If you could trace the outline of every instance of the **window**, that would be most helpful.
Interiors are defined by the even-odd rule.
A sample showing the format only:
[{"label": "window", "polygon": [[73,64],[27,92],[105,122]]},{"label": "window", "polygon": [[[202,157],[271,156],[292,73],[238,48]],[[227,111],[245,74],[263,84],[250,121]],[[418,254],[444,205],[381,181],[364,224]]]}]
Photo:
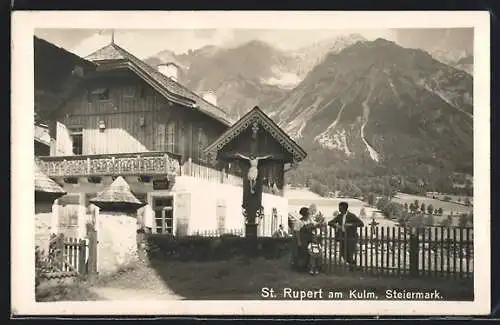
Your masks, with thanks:
[{"label": "window", "polygon": [[173,234],[173,197],[169,196],[170,197],[160,197],[154,198],[153,210],[155,215],[156,233],[163,234]]},{"label": "window", "polygon": [[166,143],[167,151],[170,152],[175,153],[176,151],[176,125],[174,121],[172,121],[167,125],[166,138]]},{"label": "window", "polygon": [[70,136],[72,143],[72,151],[74,155],[82,155],[83,151],[83,133],[82,128],[73,128],[69,129]]},{"label": "window", "polygon": [[109,88],[96,88],[98,89],[94,89],[91,91],[91,95],[93,98],[97,98],[99,100],[109,100]]},{"label": "window", "polygon": [[134,98],[136,95],[136,88],[133,86],[127,86],[123,87],[123,97],[128,98]]}]

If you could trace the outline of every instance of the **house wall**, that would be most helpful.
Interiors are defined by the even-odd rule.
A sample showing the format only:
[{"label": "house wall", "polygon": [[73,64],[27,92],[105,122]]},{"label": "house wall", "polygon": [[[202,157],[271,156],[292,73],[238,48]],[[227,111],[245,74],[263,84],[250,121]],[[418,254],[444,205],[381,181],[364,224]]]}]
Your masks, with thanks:
[{"label": "house wall", "polygon": [[[55,146],[60,149],[56,155],[72,155],[71,151],[67,144],[68,136],[66,128],[81,127],[83,131],[83,154],[97,154],[154,151],[168,151],[195,159],[199,157],[199,148],[205,146],[225,131],[226,127],[222,124],[198,111],[170,102],[131,72],[124,71],[119,73],[115,72],[107,72],[98,78],[87,81],[60,110],[54,114],[50,128],[51,136],[56,138]],[[109,88],[109,99],[103,101],[88,93],[100,88]],[[168,129],[170,124],[175,125],[174,148],[169,145]],[[100,121],[104,122],[105,129],[99,129]],[[198,136],[200,128],[204,136]],[[56,121],[63,125],[58,127]]]},{"label": "house wall", "polygon": [[[189,194],[188,202],[189,215],[188,219],[183,226],[187,226],[187,235],[193,235],[197,232],[210,232],[217,231],[219,227],[217,214],[225,214],[224,228],[227,230],[244,230],[245,226],[241,205],[243,187],[234,186],[227,184],[219,184],[206,181],[187,176],[181,176],[176,178],[176,182],[172,190],[176,195],[183,194]],[[288,209],[288,200],[280,196],[263,193],[262,200],[265,215],[262,222],[260,236],[271,236],[279,224],[283,224],[285,230],[288,229],[287,217]],[[275,222],[272,221],[272,209],[276,207],[278,216]],[[175,210],[173,215],[176,216]],[[184,215],[184,212],[179,212]]]}]

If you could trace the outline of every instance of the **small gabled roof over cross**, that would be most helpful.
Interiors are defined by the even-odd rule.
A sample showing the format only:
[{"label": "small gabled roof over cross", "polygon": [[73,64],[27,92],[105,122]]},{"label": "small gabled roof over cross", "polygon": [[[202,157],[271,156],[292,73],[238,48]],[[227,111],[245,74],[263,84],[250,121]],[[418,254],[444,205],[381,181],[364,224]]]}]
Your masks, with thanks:
[{"label": "small gabled roof over cross", "polygon": [[205,154],[215,157],[219,151],[244,131],[250,127],[257,123],[269,133],[286,151],[290,153],[293,158],[293,163],[298,163],[302,161],[307,157],[307,152],[294,141],[270,118],[258,107],[256,106],[246,114],[218,138],[203,150]]}]

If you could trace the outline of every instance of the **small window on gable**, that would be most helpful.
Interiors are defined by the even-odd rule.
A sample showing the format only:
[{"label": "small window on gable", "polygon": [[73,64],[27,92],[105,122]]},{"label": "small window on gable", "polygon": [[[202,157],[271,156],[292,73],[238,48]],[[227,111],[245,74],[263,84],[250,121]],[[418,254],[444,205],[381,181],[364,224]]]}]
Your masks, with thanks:
[{"label": "small window on gable", "polygon": [[126,98],[134,98],[136,95],[136,87],[132,86],[125,86],[123,89],[123,97]]},{"label": "small window on gable", "polygon": [[98,99],[99,100],[109,100],[109,94],[110,96],[109,88],[96,88],[91,91],[91,96]]}]

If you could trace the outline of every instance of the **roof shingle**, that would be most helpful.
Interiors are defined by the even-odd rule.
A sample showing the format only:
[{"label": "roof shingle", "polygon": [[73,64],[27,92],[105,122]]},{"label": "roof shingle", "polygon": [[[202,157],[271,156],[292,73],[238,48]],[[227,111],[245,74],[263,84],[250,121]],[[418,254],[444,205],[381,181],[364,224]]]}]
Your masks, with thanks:
[{"label": "roof shingle", "polygon": [[139,209],[138,208],[146,205],[146,204],[137,199],[131,191],[129,185],[122,176],[118,176],[115,180],[110,186],[100,193],[94,198],[88,201],[101,208],[113,208],[118,209],[122,207]]},{"label": "roof shingle", "polygon": [[213,117],[228,126],[232,125],[234,122],[226,111],[210,103],[186,87],[171,79],[149,65],[114,43],[112,43],[88,55],[85,59],[92,61],[100,65],[104,65],[111,61],[122,60],[130,62],[147,74],[169,92],[185,98],[195,103],[201,111]]},{"label": "roof shingle", "polygon": [[36,163],[35,164],[35,170],[34,174],[35,178],[34,183],[35,181],[35,192],[46,193],[60,194],[60,196],[61,196],[67,193],[54,181],[44,174]]}]

